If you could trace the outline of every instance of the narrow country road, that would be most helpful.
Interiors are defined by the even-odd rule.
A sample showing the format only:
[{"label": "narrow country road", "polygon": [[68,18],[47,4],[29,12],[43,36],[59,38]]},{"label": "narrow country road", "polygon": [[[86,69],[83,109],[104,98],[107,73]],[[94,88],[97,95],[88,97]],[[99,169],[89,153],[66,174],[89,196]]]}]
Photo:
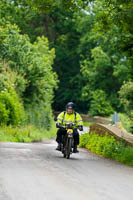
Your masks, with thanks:
[{"label": "narrow country road", "polygon": [[79,134],[82,135],[84,133],[86,133],[90,131],[90,127],[84,126],[83,129],[83,131],[79,131],[78,129]]},{"label": "narrow country road", "polygon": [[0,200],[133,200],[133,168],[127,167],[123,165],[110,160],[104,159],[92,154],[88,151],[84,149],[80,149],[80,154],[72,154],[71,158],[67,159],[63,158],[61,153],[55,150],[56,144],[53,140],[49,140],[41,143],[21,144],[23,143],[0,143]]}]

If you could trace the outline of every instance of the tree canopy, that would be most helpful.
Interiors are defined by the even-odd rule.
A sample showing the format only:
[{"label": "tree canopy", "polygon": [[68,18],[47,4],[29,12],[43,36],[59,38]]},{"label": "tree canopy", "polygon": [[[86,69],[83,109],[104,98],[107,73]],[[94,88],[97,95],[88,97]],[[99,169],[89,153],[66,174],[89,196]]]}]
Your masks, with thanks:
[{"label": "tree canopy", "polygon": [[[126,112],[126,108],[124,104],[128,97],[126,89],[132,93],[133,69],[133,1],[129,0],[125,1],[121,0],[65,0],[44,0],[1,0],[0,7],[0,56],[2,69],[7,64],[10,73],[14,75],[14,79],[13,84],[15,84],[14,90],[21,99],[25,107],[29,108],[31,103],[36,110],[37,104],[46,111],[52,106],[54,110],[64,110],[65,106],[68,101],[73,101],[76,105],[76,110],[83,113],[89,113],[95,115],[110,115],[113,111]],[[2,78],[0,82],[0,87],[7,87],[8,84],[4,77],[4,69],[0,73]],[[34,118],[39,115],[34,113]],[[131,102],[131,98],[128,100]]]}]

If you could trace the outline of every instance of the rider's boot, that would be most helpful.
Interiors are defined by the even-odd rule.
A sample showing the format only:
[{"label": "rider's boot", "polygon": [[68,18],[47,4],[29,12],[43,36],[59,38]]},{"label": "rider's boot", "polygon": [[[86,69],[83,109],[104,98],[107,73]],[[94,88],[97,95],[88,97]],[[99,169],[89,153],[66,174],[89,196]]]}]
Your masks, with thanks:
[{"label": "rider's boot", "polygon": [[79,151],[77,149],[77,145],[74,145],[73,152],[74,153],[78,153]]},{"label": "rider's boot", "polygon": [[56,150],[61,151],[61,143],[58,143],[58,145],[56,149]]}]

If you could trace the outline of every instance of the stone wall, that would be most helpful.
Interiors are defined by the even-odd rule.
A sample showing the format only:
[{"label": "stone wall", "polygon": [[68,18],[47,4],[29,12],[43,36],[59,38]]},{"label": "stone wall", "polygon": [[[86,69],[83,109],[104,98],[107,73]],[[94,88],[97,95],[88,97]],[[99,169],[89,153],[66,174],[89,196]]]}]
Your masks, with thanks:
[{"label": "stone wall", "polygon": [[105,135],[105,133],[109,133],[108,134],[113,136],[117,139],[119,139],[117,140],[123,139],[127,145],[133,146],[133,135],[129,133],[125,132],[125,131],[118,128],[110,125],[106,125],[98,123],[94,123],[94,124],[90,126],[90,132],[95,132],[102,135]]}]

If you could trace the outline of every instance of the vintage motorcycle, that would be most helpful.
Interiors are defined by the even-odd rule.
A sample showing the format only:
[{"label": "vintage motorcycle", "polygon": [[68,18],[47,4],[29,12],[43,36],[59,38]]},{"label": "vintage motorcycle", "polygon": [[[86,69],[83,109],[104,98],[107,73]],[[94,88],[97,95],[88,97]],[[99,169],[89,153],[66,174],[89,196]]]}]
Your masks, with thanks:
[{"label": "vintage motorcycle", "polygon": [[65,158],[69,159],[71,154],[73,153],[71,152],[75,152],[74,141],[74,129],[79,129],[77,130],[83,131],[83,129],[82,125],[80,125],[76,127],[74,126],[77,125],[73,122],[74,123],[70,122],[72,123],[66,123],[63,127],[60,123],[56,124],[57,129],[58,128],[60,128],[67,131],[66,132],[65,134],[62,134],[62,142],[60,147],[58,148],[60,149],[55,149],[61,151],[63,154],[64,158]]},{"label": "vintage motorcycle", "polygon": [[74,140],[73,136],[74,126],[76,124],[72,123],[66,123],[65,126],[67,133],[64,135],[62,135],[62,141],[61,152],[63,153],[64,157],[65,158],[69,159],[71,154],[72,154],[74,145]]}]

